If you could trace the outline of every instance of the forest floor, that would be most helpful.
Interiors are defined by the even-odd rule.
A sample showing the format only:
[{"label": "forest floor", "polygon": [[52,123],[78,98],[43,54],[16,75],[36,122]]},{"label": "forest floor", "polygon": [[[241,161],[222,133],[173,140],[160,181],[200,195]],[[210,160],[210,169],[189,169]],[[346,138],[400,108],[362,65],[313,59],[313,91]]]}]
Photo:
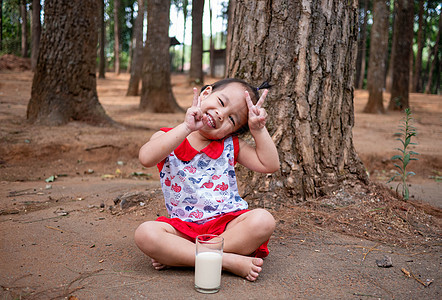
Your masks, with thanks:
[{"label": "forest floor", "polygon": [[[176,125],[182,121],[184,114],[152,114],[138,111],[139,97],[125,97],[129,76],[106,73],[107,78],[98,80],[99,99],[108,114],[126,128],[93,127],[76,121],[60,127],[35,126],[26,123],[26,107],[30,97],[32,78],[31,71],[2,69],[0,76],[0,298],[5,299],[173,299],[206,298],[193,290],[193,270],[189,268],[155,271],[133,242],[133,232],[139,224],[165,214],[157,170],[142,168],[137,159],[138,150],[159,127]],[[411,94],[411,105],[418,133],[414,150],[421,154],[408,167],[417,174],[409,180],[412,197],[408,203],[397,199],[385,184],[394,168],[390,160],[399,144],[395,136],[403,114],[370,115],[361,113],[368,96],[367,91],[355,91],[355,111],[354,144],[373,182],[370,186],[343,187],[332,196],[271,210],[277,220],[277,228],[269,243],[270,253],[258,280],[252,283],[224,272],[220,292],[210,297],[217,299],[442,299],[441,255],[442,203],[442,96]],[[191,103],[192,92],[183,75],[173,75],[173,89],[179,104],[185,108]],[[391,257],[393,266],[389,268],[378,267],[376,261]],[[113,201],[119,197],[127,200],[123,206]]]}]

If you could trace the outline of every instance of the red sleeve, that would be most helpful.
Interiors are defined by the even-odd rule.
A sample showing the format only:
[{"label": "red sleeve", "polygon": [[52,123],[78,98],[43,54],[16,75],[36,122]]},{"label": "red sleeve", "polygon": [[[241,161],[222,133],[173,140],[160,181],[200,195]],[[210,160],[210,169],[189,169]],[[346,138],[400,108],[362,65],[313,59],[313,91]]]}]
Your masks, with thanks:
[{"label": "red sleeve", "polygon": [[234,147],[234,161],[235,165],[237,163],[237,159],[239,152],[240,147],[239,146],[239,138],[237,136],[233,136],[232,138]]}]

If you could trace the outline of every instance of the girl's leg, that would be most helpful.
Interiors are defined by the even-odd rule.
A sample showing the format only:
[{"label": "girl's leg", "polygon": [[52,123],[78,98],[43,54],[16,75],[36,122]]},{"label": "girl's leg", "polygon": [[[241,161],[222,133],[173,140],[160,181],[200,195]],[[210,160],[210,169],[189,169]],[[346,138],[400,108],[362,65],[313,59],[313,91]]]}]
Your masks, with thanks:
[{"label": "girl's leg", "polygon": [[[195,244],[179,232],[174,229],[171,225],[163,222],[150,221],[142,224],[138,227],[135,233],[135,241],[138,247],[147,255],[152,258],[153,266],[157,269],[161,269],[164,265],[173,266],[194,266],[195,262]],[[257,279],[263,263],[262,259],[249,257],[239,254],[231,253],[228,247],[223,256],[223,268],[228,271],[252,281]],[[229,240],[234,228],[241,229],[234,224],[239,224],[242,219],[252,219],[259,214],[247,212],[230,222],[225,231],[232,231],[225,236],[226,232],[222,234]],[[240,217],[247,214],[255,216],[251,218],[242,218],[238,220]],[[248,254],[252,252],[262,244],[262,242],[252,250]],[[231,244],[227,239],[227,245]]]},{"label": "girl's leg", "polygon": [[222,235],[224,238],[224,251],[244,255],[250,255],[261,245],[268,240],[273,233],[275,228],[275,221],[272,215],[264,209],[258,208],[245,213],[239,216],[230,222],[228,224]]},{"label": "girl's leg", "polygon": [[162,265],[175,266],[194,266],[195,260],[195,244],[175,229],[175,228],[166,222],[149,221],[142,224],[136,229],[134,238],[136,244],[142,252],[149,256],[152,260],[153,264],[156,269],[160,269]]},{"label": "girl's leg", "polygon": [[255,281],[258,277],[262,269],[263,261],[261,258],[256,258],[248,256],[252,253],[261,245],[270,238],[275,228],[275,221],[272,215],[267,211],[263,209],[256,209],[241,215],[232,221],[227,225],[226,229],[222,235],[224,238],[224,244],[223,267],[224,269],[241,276],[251,281]]}]

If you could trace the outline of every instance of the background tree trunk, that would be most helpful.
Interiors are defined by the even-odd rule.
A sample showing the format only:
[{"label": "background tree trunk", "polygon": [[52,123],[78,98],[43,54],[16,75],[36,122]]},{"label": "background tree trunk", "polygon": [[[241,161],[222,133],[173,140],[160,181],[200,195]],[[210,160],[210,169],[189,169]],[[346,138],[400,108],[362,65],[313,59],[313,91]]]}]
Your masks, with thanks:
[{"label": "background tree trunk", "polygon": [[384,113],[383,98],[383,90],[385,82],[386,64],[385,58],[388,50],[388,24],[389,10],[385,0],[373,0],[373,24],[371,30],[371,36],[370,53],[367,86],[369,93],[369,97],[368,102],[364,108],[364,112],[369,113]]},{"label": "background tree trunk", "polygon": [[392,19],[393,25],[392,42],[391,46],[390,55],[388,62],[388,69],[386,79],[386,91],[390,93],[392,89],[393,74],[394,66],[394,58],[396,50],[397,37],[398,37],[396,33],[398,32],[397,27],[398,26],[397,21],[397,0],[390,0],[394,2],[393,15]]},{"label": "background tree trunk", "polygon": [[116,75],[120,75],[120,60],[119,53],[120,55],[119,36],[120,36],[119,31],[119,18],[120,4],[120,0],[114,0],[114,66]]},{"label": "background tree trunk", "polygon": [[204,0],[192,0],[192,35],[191,56],[191,60],[189,74],[189,82],[195,82],[198,84],[202,84],[203,82],[202,57],[203,51],[202,26],[203,13],[204,5]]},{"label": "background tree trunk", "polygon": [[143,25],[145,13],[145,9],[144,0],[138,0],[138,14],[135,21],[134,32],[135,39],[134,37],[135,44],[133,47],[133,56],[131,70],[131,74],[127,91],[126,96],[135,96],[139,95],[139,85],[141,78],[143,63],[143,51],[144,47],[143,42]]},{"label": "background tree trunk", "polygon": [[28,55],[28,36],[27,15],[26,0],[21,0],[20,6],[21,26],[21,56],[23,57],[27,57]]},{"label": "background tree trunk", "polygon": [[357,88],[362,90],[363,86],[363,82],[365,77],[366,61],[366,54],[367,40],[366,36],[368,16],[369,0],[364,0],[364,16],[363,23],[361,28],[360,37],[360,43],[358,51],[358,70],[356,80],[357,78]]},{"label": "background tree trunk", "polygon": [[422,61],[422,54],[424,45],[423,36],[423,29],[424,31],[423,24],[424,1],[425,0],[420,0],[419,3],[419,23],[417,39],[418,48],[417,51],[415,65],[414,69],[413,84],[413,92],[419,92],[421,89],[421,83]]},{"label": "background tree trunk", "polygon": [[[231,39],[233,35],[233,29],[234,25],[233,14],[234,7],[236,6],[236,0],[231,0],[228,2],[227,15],[228,18],[227,23],[227,27],[226,48],[226,70],[227,70],[229,65],[230,65],[230,60],[231,46],[232,42]],[[227,75],[227,71],[225,72]]]},{"label": "background tree trunk", "polygon": [[3,2],[4,1],[0,0],[0,50],[3,50],[3,5],[2,7]]},{"label": "background tree trunk", "polygon": [[142,94],[140,102],[140,108],[152,112],[158,113],[179,112],[183,111],[176,102],[172,91],[170,77],[170,60],[169,49],[170,41],[168,33],[169,29],[169,22],[170,0],[148,0],[147,12],[148,16],[148,37],[145,52],[145,61],[143,69],[142,88]]},{"label": "background tree trunk", "polygon": [[32,71],[35,71],[37,63],[39,48],[40,44],[41,28],[41,22],[40,18],[41,12],[41,7],[40,0],[33,0],[32,3],[32,17],[31,21],[32,23],[31,34],[32,38],[31,61],[31,67]]},{"label": "background tree trunk", "polygon": [[188,0],[184,0],[182,1],[183,9],[184,25],[183,30],[183,34],[182,47],[183,45],[182,51],[181,68],[181,72],[184,72],[185,54],[186,53],[185,51],[186,47],[185,45],[186,29],[187,25],[188,9]]},{"label": "background tree trunk", "polygon": [[256,174],[243,169],[239,171],[240,182],[247,182],[245,194],[253,198],[257,192],[260,198],[253,200],[255,204],[270,206],[280,203],[303,200],[328,194],[347,183],[357,184],[361,180],[365,182],[367,178],[364,167],[355,151],[352,140],[352,128],[354,123],[353,92],[357,45],[357,0],[344,1],[337,0],[322,2],[305,0],[301,1],[263,0],[246,2],[236,1],[232,14],[235,25],[232,33],[228,72],[229,77],[238,77],[255,84],[267,78],[274,86],[270,92],[265,106],[269,115],[268,128],[280,154],[281,167],[280,171],[271,175]]},{"label": "background tree trunk", "polygon": [[435,69],[436,63],[438,60],[438,46],[440,41],[440,37],[442,26],[442,18],[440,15],[439,17],[439,27],[437,35],[435,44],[434,46],[432,58],[432,62],[430,66],[428,81],[425,89],[425,93],[427,94],[431,93],[431,89],[433,73]]},{"label": "background tree trunk", "polygon": [[105,58],[105,45],[106,41],[105,34],[105,26],[104,11],[105,3],[104,5],[104,0],[99,0],[99,4],[100,8],[99,12],[100,28],[100,36],[99,40],[100,50],[99,71],[99,78],[105,78],[106,59]]},{"label": "background tree trunk", "polygon": [[96,61],[98,1],[46,0],[44,12],[45,16],[45,27],[43,32],[36,71],[33,80],[31,96],[27,110],[27,117],[30,122],[51,125],[61,125],[73,120],[85,121],[95,124],[110,123],[111,119],[106,115],[98,100],[96,88],[96,77],[95,73]]},{"label": "background tree trunk", "polygon": [[393,59],[393,72],[391,98],[388,107],[389,110],[402,110],[409,107],[409,70],[410,66],[409,61],[411,53],[413,24],[412,20],[414,13],[414,0],[398,0],[397,17],[396,15],[397,26],[395,29],[396,40],[395,41],[395,53]]}]

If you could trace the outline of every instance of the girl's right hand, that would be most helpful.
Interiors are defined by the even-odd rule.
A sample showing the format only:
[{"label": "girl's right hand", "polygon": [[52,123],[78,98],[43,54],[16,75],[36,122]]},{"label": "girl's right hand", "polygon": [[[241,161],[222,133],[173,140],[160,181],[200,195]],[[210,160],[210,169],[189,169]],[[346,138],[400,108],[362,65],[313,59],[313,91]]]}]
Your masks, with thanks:
[{"label": "girl's right hand", "polygon": [[204,121],[203,123],[204,117],[203,113],[201,110],[201,97],[199,96],[197,88],[193,88],[194,96],[192,106],[188,109],[186,113],[184,122],[186,126],[190,133],[191,132],[196,131],[200,129],[204,126]]}]

